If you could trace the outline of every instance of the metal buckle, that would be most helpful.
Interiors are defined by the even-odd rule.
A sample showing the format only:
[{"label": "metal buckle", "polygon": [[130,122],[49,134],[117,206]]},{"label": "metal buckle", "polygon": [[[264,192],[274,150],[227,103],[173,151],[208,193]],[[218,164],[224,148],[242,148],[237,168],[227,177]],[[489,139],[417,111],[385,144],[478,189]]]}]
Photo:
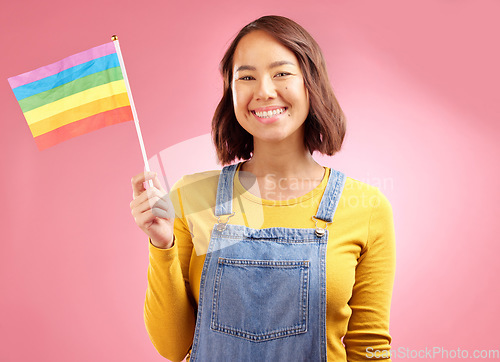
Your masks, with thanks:
[{"label": "metal buckle", "polygon": [[[318,237],[322,237],[326,234],[326,230],[327,230],[329,224],[331,224],[331,222],[327,222],[323,220],[317,218],[313,216],[312,215],[312,218],[315,222],[315,235]],[[320,228],[318,225],[318,221],[322,220],[326,224],[324,228]]]},{"label": "metal buckle", "polygon": [[[226,226],[229,221],[230,218],[235,215],[235,212],[231,213],[233,214],[228,215],[228,217],[226,221],[225,222],[221,222],[220,218],[222,217],[220,215],[217,220],[217,224],[216,227],[217,231],[222,232],[225,230]],[[224,214],[223,216],[225,216]]]}]

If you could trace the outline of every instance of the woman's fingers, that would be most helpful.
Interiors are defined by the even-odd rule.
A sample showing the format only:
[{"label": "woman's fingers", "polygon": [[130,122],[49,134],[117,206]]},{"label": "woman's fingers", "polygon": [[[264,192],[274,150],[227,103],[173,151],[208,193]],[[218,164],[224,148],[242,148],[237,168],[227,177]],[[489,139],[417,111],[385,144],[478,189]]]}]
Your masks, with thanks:
[{"label": "woman's fingers", "polygon": [[[149,180],[153,180],[154,176],[155,178],[156,173],[152,172],[143,172],[145,173],[141,173],[134,176],[131,181],[133,190],[133,197],[134,199],[144,192],[146,190],[144,186],[144,182],[146,182]],[[158,184],[159,186],[159,181]],[[161,190],[161,185],[160,188]]]},{"label": "woman's fingers", "polygon": [[162,208],[158,208],[156,207],[151,209],[153,214],[154,215],[160,218],[166,219],[170,219],[174,217],[176,215],[169,209],[167,209],[168,211]]},{"label": "woman's fingers", "polygon": [[135,204],[134,207],[131,207],[132,211],[132,214],[139,214],[151,209],[152,209],[152,203],[153,205],[159,200],[161,200],[157,197],[152,198],[154,199],[148,199],[144,200],[141,202],[139,202],[139,198],[138,197],[135,201],[134,199]]},{"label": "woman's fingers", "polygon": [[157,207],[164,208],[168,208],[171,204],[170,199],[168,194],[162,190],[158,190],[155,186],[146,190],[147,197],[149,201],[149,204],[151,208]]},{"label": "woman's fingers", "polygon": [[175,213],[174,208],[170,199],[168,195],[163,196],[165,197],[152,201],[150,199],[150,206],[152,203],[151,209],[155,212],[163,212],[161,217],[166,218],[173,218],[175,217]]},{"label": "woman's fingers", "polygon": [[135,220],[138,225],[142,225],[144,227],[148,228],[150,224],[151,224],[155,221],[156,217],[152,212],[151,210],[147,210],[146,212],[142,213],[139,215],[135,216]]},{"label": "woman's fingers", "polygon": [[164,193],[156,188],[155,186],[144,191],[138,196],[130,203],[130,207],[134,216],[135,217],[149,210],[153,210],[153,213],[157,216],[163,218],[175,218],[175,213],[173,205],[167,193]]},{"label": "woman's fingers", "polygon": [[154,187],[156,187],[162,193],[166,194],[168,192],[166,191],[165,191],[160,183],[157,175],[155,174],[153,179],[153,183]]},{"label": "woman's fingers", "polygon": [[168,195],[159,190],[155,187],[154,187],[144,190],[144,191],[133,199],[130,204],[131,209],[149,199],[153,197],[162,198],[165,196],[168,197]]},{"label": "woman's fingers", "polygon": [[[155,246],[164,248],[171,247],[173,240],[173,226],[175,215],[174,208],[168,194],[162,187],[159,180],[154,172],[144,172],[133,177],[131,181],[133,190],[133,199],[130,203],[131,212],[137,225],[148,235]],[[145,183],[149,182],[152,180],[153,187],[145,187]]]}]

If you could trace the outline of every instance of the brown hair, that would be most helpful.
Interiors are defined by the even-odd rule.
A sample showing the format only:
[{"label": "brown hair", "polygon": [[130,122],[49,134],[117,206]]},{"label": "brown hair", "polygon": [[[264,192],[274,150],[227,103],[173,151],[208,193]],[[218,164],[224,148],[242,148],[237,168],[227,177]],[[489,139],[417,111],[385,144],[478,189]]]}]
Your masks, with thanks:
[{"label": "brown hair", "polygon": [[265,31],[294,53],[298,60],[309,95],[310,108],[305,123],[304,144],[311,154],[315,151],[331,156],[340,150],[346,130],[345,117],[341,108],[333,92],[327,73],[326,64],[319,45],[305,29],[290,19],[280,16],[264,16],[252,22],[241,29],[227,50],[220,64],[220,69],[224,83],[223,96],[217,107],[212,122],[212,136],[220,163],[224,165],[232,162],[236,159],[249,159],[253,150],[253,136],[241,127],[236,118],[234,111],[231,88],[233,61],[234,52],[240,40],[246,35],[255,30]]}]

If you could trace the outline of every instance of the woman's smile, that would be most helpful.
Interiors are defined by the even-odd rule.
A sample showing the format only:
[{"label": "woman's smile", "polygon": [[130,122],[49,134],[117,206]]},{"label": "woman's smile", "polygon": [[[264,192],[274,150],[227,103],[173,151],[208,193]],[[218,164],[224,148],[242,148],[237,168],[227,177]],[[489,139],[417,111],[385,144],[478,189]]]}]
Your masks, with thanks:
[{"label": "woman's smile", "polygon": [[259,122],[266,124],[272,123],[278,120],[283,116],[284,116],[287,109],[287,107],[280,107],[272,106],[270,107],[264,107],[253,110],[251,112]]},{"label": "woman's smile", "polygon": [[249,133],[254,137],[254,142],[281,142],[286,141],[290,148],[303,147],[303,126],[309,112],[309,98],[300,66],[297,58],[294,53],[269,34],[262,31],[254,31],[243,37],[235,50],[233,61],[233,71],[232,90],[234,110],[238,123]]}]

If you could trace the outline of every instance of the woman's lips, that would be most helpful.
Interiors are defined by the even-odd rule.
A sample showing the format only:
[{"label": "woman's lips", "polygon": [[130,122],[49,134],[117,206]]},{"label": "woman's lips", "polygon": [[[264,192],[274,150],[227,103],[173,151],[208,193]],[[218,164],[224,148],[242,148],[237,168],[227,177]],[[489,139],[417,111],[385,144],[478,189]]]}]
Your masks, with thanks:
[{"label": "woman's lips", "polygon": [[261,108],[253,110],[251,112],[259,122],[267,124],[272,123],[276,121],[286,112],[287,108],[288,107],[264,107],[266,108]]}]

